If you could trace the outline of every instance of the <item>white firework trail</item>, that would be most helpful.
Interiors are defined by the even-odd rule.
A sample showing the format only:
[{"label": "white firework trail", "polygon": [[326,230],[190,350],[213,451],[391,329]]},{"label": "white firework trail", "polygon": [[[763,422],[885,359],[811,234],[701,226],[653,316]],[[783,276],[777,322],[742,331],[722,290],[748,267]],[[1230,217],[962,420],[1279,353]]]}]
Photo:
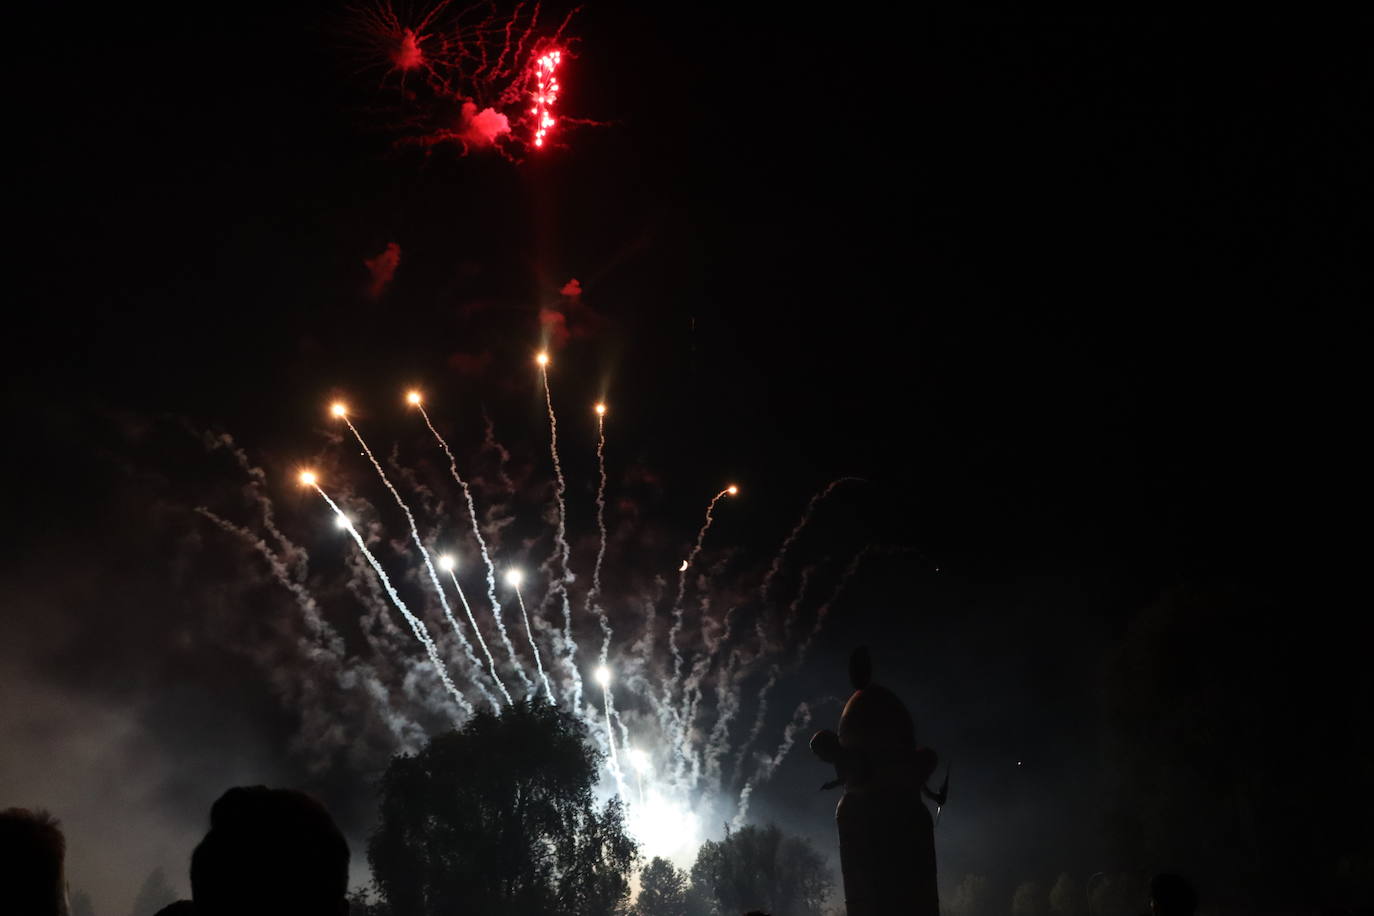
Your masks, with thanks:
[{"label": "white firework trail", "polygon": [[557,447],[557,421],[552,402],[547,370],[548,356],[540,353],[539,363],[550,428],[550,451],[556,479],[555,496],[557,511],[555,538],[558,571],[551,582],[554,595],[560,602],[564,622],[563,637],[565,652],[564,662],[568,669],[572,688],[571,707],[581,715],[583,686],[580,671],[576,662],[577,646],[573,636],[570,601],[567,589],[573,578],[569,566],[570,549],[566,533],[566,484]]},{"label": "white firework trail", "polygon": [[596,410],[598,417],[598,440],[597,451],[599,478],[596,500],[597,513],[596,518],[599,536],[598,549],[592,577],[592,584],[587,597],[588,609],[597,613],[603,637],[599,658],[599,665],[606,666],[613,633],[606,611],[601,603],[601,572],[606,552],[607,538],[607,527],[605,521],[607,475],[605,459],[605,404],[598,404]]},{"label": "white firework trail", "polygon": [[811,720],[811,712],[808,703],[802,702],[798,706],[784,731],[783,738],[776,752],[770,757],[764,758],[755,777],[748,782],[741,791],[737,806],[737,812],[731,827],[736,830],[743,826],[749,808],[750,798],[756,786],[766,782],[773,774],[790,751],[795,741],[797,733],[807,727]]},{"label": "white firework trail", "polygon": [[520,589],[517,583],[514,587],[518,603],[523,617],[529,643],[535,657],[539,677],[541,678],[546,690],[548,700],[551,705],[557,705],[549,679],[542,664],[542,658],[531,628],[529,615]]},{"label": "white firework trail", "polygon": [[610,680],[606,668],[603,666],[598,669],[598,678],[603,689],[606,735],[609,751],[609,762],[611,771],[617,786],[617,792],[623,799],[625,787],[618,754],[614,723],[616,718],[610,688]]},{"label": "white firework trail", "polygon": [[352,537],[362,553],[368,560],[391,600],[409,624],[413,632],[425,648],[442,682],[457,703],[469,716],[475,712],[472,705],[453,683],[439,655],[438,650],[424,623],[411,612],[394,587],[384,569],[368,548],[353,524],[332,499],[315,483],[310,481],[309,485],[315,489],[334,511],[342,526]]},{"label": "white firework trail", "polygon": [[489,691],[479,676],[481,665],[459,623],[453,614],[429,553],[422,540],[413,514],[356,428],[344,412],[336,410],[336,415],[343,419],[377,472],[381,480],[405,515],[409,525],[413,542],[419,551],[431,583],[443,611],[458,639],[461,649],[475,670],[469,673],[470,678],[484,698],[499,711],[501,707],[498,698]]},{"label": "white firework trail", "polygon": [[[495,568],[480,528],[477,512],[469,484],[461,477],[457,467],[456,459],[445,439],[441,436],[418,400],[413,400],[427,426],[449,459],[451,475],[462,491],[467,507],[473,534],[483,561],[486,575],[487,595],[500,638],[509,655],[511,663],[527,691],[533,689],[533,684],[526,673],[503,621],[503,614],[497,591]],[[506,689],[497,677],[498,684],[509,699]]]},{"label": "white firework trail", "polygon": [[[678,636],[682,629],[684,612],[683,601],[685,595],[688,572],[702,549],[705,537],[713,522],[713,511],[718,502],[727,495],[732,495],[738,491],[732,484],[719,492],[710,500],[705,514],[705,518],[692,549],[679,569],[677,593],[672,610],[672,622],[668,636],[668,642],[674,663],[673,677],[665,684],[664,703],[672,710],[673,700],[682,678],[684,659],[677,642]],[[675,718],[681,717],[674,711]]]},{"label": "white firework trail", "polygon": [[448,572],[475,634],[480,647],[488,661],[489,670],[493,679],[508,703],[513,703],[514,701],[500,677],[497,671],[496,664],[472,612],[470,605],[451,565],[446,564]]}]

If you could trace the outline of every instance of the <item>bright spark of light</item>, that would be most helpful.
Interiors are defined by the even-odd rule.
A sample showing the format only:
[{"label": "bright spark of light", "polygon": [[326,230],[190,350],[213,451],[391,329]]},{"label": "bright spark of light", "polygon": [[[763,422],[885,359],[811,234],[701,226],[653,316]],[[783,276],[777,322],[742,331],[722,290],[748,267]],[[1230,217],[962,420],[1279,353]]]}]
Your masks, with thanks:
[{"label": "bright spark of light", "polygon": [[534,117],[535,128],[533,141],[535,147],[543,147],[547,133],[557,122],[551,114],[561,88],[555,72],[561,61],[561,52],[555,50],[543,54],[535,60],[535,89],[532,94],[534,101],[529,113]]},{"label": "bright spark of light", "polygon": [[447,572],[455,569],[456,565],[456,560],[452,555],[444,554],[439,557],[438,562],[439,567]]},{"label": "bright spark of light", "polygon": [[348,412],[345,404],[341,402],[336,402],[331,405],[330,411],[333,416],[341,418],[346,416]]},{"label": "bright spark of light", "polygon": [[513,587],[518,588],[521,584],[523,580],[523,574],[521,570],[513,568],[506,572],[505,577],[507,584]]},{"label": "bright spark of light", "polygon": [[595,678],[598,684],[604,688],[609,686],[611,679],[611,673],[608,667],[603,665],[597,667],[594,673]]},{"label": "bright spark of light", "polygon": [[737,495],[739,491],[739,487],[733,484],[727,487],[726,492],[730,495]]},{"label": "bright spark of light", "polygon": [[300,472],[299,479],[302,486],[314,486],[317,482],[317,477],[315,473],[309,470]]},{"label": "bright spark of light", "polygon": [[407,392],[406,399],[407,403],[413,406],[417,406],[421,404],[422,400],[421,392],[415,390]]},{"label": "bright spark of light", "polygon": [[347,516],[341,513],[336,515],[335,520],[336,527],[342,530],[350,530],[353,526],[352,520]]},{"label": "bright spark of light", "polygon": [[536,363],[541,367],[545,367],[549,364],[550,358],[546,351],[541,351],[536,357]]},{"label": "bright spark of light", "polygon": [[600,416],[604,416],[607,410],[607,406],[603,403],[597,403],[594,408],[597,415]]}]

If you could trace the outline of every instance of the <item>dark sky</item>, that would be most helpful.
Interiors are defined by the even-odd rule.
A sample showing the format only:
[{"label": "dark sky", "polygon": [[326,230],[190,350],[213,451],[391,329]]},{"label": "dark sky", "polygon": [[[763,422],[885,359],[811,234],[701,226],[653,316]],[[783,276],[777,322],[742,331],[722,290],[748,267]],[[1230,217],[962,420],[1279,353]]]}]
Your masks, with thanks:
[{"label": "dark sky", "polygon": [[[942,868],[1021,878],[1100,869],[1099,681],[1111,647],[1135,615],[1170,587],[1218,580],[1274,589],[1305,539],[1293,519],[1309,493],[1296,483],[1348,377],[1341,310],[1369,291],[1355,265],[1368,254],[1368,72],[1357,30],[1266,21],[890,13],[883,5],[812,13],[590,3],[574,21],[565,110],[605,123],[570,132],[567,146],[515,165],[491,154],[395,149],[377,73],[357,75],[332,5],[192,5],[166,15],[127,9],[27,11],[10,109],[13,292],[7,312],[6,459],[0,804],[47,804],[72,825],[73,885],[92,888],[99,912],[121,912],[154,865],[177,880],[213,796],[235,780],[307,785],[331,798],[359,837],[368,817],[365,779],[344,765],[311,775],[288,742],[294,726],[245,652],[211,644],[200,619],[234,600],[233,569],[251,559],[225,549],[184,510],[235,489],[232,466],[210,458],[183,429],[228,429],[274,473],[326,450],[322,405],[337,392],[359,404],[380,441],[403,438],[397,392],[417,382],[471,427],[486,407],[518,456],[542,461],[545,428],[527,360],[538,339],[538,312],[575,276],[597,330],[558,353],[555,393],[566,412],[606,391],[620,458],[663,481],[651,511],[675,545],[691,537],[705,499],[728,478],[746,489],[717,532],[749,569],[762,566],[811,493],[839,474],[862,474],[872,488],[848,501],[810,549],[837,555],[863,537],[920,548],[923,558],[887,565],[856,587],[777,706],[775,732],[796,701],[845,695],[843,657],[858,642],[878,646],[879,676],[908,698],[924,738],[957,763],[956,799],[940,829]],[[814,793],[826,771],[799,746],[756,806],[830,849],[833,797]],[[364,261],[396,242],[403,260],[385,297],[369,301]],[[301,532],[318,509],[277,480],[278,509]],[[588,523],[586,448],[570,464],[581,523]],[[455,354],[492,356],[484,375],[461,373]],[[817,726],[834,723],[837,703],[819,703]]]}]

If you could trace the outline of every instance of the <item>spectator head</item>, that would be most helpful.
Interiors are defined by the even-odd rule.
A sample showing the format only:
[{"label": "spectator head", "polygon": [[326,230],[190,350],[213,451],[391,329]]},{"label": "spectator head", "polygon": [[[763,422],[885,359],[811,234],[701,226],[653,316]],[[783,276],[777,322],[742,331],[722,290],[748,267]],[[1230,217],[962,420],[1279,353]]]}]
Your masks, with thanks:
[{"label": "spectator head", "polygon": [[57,821],[44,811],[11,808],[0,812],[0,910],[25,916],[66,916],[68,909],[64,872],[65,840]]},{"label": "spectator head", "polygon": [[1196,894],[1190,883],[1183,877],[1172,874],[1160,874],[1153,877],[1150,882],[1150,909],[1153,916],[1194,916],[1197,904]]},{"label": "spectator head", "polygon": [[193,853],[191,867],[192,897],[198,916],[229,916],[252,912],[264,916],[345,916],[348,911],[347,895],[349,856],[347,843],[327,810],[319,802],[300,792],[255,786],[229,789],[212,807],[210,831]]}]

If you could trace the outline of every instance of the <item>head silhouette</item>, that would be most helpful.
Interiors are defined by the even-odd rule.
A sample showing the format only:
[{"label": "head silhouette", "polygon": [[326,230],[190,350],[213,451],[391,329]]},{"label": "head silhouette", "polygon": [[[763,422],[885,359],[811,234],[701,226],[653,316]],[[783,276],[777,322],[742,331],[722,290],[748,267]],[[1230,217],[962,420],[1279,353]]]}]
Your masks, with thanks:
[{"label": "head silhouette", "polygon": [[347,894],[349,853],[346,841],[326,809],[319,802],[300,792],[255,786],[229,789],[211,808],[211,829],[193,853],[191,867],[192,896],[198,916],[238,916],[249,913],[265,916],[342,916],[348,912]]},{"label": "head silhouette", "polygon": [[0,812],[0,910],[20,916],[64,916],[68,912],[64,873],[65,840],[57,822],[46,811],[11,808]]},{"label": "head silhouette", "polygon": [[1154,916],[1194,916],[1197,904],[1196,894],[1190,883],[1183,877],[1173,874],[1158,874],[1150,880],[1150,908]]}]

